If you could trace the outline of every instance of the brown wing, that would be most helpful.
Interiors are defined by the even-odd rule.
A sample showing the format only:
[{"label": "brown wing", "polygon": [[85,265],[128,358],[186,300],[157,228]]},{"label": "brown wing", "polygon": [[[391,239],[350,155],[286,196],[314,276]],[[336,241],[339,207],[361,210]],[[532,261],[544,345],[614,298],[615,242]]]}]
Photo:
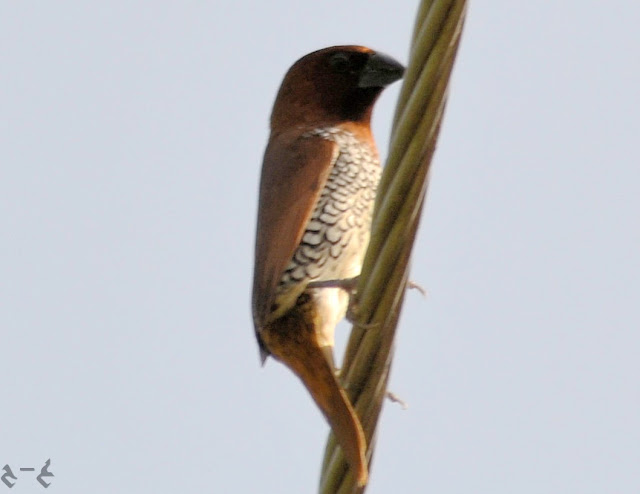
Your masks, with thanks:
[{"label": "brown wing", "polygon": [[256,331],[262,327],[268,315],[275,296],[276,287],[284,271],[301,239],[316,202],[325,184],[337,152],[335,143],[318,137],[301,137],[299,130],[294,133],[283,133],[270,140],[265,152],[261,179],[255,254],[253,293],[253,314]]}]

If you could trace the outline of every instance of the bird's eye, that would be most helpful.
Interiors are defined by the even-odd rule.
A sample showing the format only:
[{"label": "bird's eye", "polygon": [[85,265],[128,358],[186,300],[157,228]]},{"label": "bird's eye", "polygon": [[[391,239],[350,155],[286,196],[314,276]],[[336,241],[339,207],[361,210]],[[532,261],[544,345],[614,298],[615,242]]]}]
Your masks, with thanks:
[{"label": "bird's eye", "polygon": [[347,55],[343,53],[339,53],[334,55],[330,58],[329,63],[334,72],[340,73],[344,73],[348,70],[350,65],[350,61]]}]

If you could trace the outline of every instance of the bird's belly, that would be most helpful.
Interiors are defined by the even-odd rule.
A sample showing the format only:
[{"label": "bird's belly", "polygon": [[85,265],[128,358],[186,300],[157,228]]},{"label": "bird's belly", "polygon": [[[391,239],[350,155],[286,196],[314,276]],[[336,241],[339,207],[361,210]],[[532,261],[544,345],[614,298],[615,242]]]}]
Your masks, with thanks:
[{"label": "bird's belly", "polygon": [[[318,129],[317,135],[337,143],[339,150],[334,164],[306,226],[300,242],[284,272],[276,289],[274,318],[281,315],[294,305],[298,297],[305,291],[307,284],[313,281],[348,279],[359,275],[369,240],[372,214],[376,191],[381,171],[377,155],[373,149],[357,140],[351,133],[337,129]],[[344,310],[340,310],[341,315],[338,319],[343,318]]]},{"label": "bird's belly", "polygon": [[[275,300],[276,310],[271,316],[274,320],[295,305],[297,299],[306,289],[309,282],[316,281],[341,280],[353,278],[359,275],[361,270],[364,256],[369,240],[369,229],[357,229],[349,232],[345,237],[344,242],[338,248],[335,244],[324,242],[314,247],[303,242],[297,249],[279,284]],[[320,288],[314,290],[314,299],[318,298],[321,305],[332,307],[338,303],[338,298],[343,308],[336,308],[336,323],[343,317],[348,301],[348,296],[345,290],[338,288]],[[321,292],[327,292],[326,297],[320,296]]]}]

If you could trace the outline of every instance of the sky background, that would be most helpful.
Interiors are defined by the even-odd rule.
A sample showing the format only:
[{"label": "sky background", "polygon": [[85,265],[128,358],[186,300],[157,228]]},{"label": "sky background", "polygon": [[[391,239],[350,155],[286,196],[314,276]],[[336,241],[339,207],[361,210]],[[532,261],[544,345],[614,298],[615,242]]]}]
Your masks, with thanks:
[{"label": "sky background", "polygon": [[[316,490],[328,426],[297,379],[277,361],[260,368],[250,315],[250,292],[258,181],[272,102],[285,71],[300,56],[325,46],[352,43],[368,45],[406,62],[417,2],[334,1],[208,2],[0,1],[0,468],[8,463],[19,478],[11,493],[44,492],[32,474],[19,467],[41,467],[49,457],[54,478],[49,493],[310,493]],[[410,406],[384,405],[369,493],[640,493],[640,120],[640,6],[634,2],[471,2],[433,169],[427,204],[413,258],[412,278],[428,288],[428,298],[409,292],[400,323],[390,387]],[[381,155],[386,156],[391,117],[400,85],[384,92],[373,117]],[[338,336],[345,340],[349,326],[342,324]]]}]

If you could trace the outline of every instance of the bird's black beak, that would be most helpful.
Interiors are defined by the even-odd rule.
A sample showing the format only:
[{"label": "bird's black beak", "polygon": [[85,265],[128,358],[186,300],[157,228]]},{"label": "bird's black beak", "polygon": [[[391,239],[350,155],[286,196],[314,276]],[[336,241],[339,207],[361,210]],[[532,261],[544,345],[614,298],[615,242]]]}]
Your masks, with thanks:
[{"label": "bird's black beak", "polygon": [[404,66],[390,56],[382,53],[375,52],[370,55],[368,60],[362,71],[357,85],[362,88],[375,87],[384,87],[400,79],[403,75],[405,70]]}]

